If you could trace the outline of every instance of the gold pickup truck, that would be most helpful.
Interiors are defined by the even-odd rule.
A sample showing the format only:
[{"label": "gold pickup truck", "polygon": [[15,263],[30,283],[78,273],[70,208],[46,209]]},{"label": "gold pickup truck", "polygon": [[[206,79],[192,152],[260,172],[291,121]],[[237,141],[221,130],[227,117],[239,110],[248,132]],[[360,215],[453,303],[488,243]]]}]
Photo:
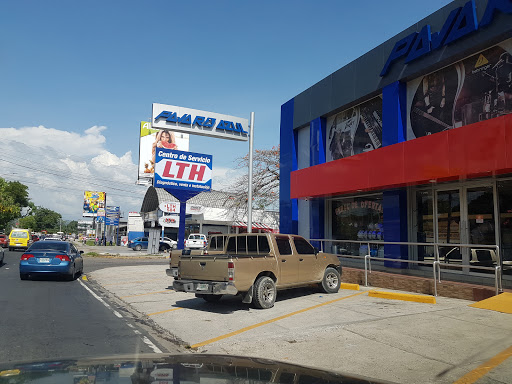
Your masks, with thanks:
[{"label": "gold pickup truck", "polygon": [[270,308],[275,304],[277,290],[317,284],[327,293],[334,293],[339,290],[341,279],[341,265],[339,259],[333,254],[321,253],[302,237],[294,235],[276,234],[264,234],[252,234],[230,235],[226,240],[224,252],[218,254],[200,255],[181,255],[178,264],[178,271],[173,284],[174,291],[191,292],[209,302],[217,301],[224,295],[242,295],[244,303],[252,303],[258,308]]}]

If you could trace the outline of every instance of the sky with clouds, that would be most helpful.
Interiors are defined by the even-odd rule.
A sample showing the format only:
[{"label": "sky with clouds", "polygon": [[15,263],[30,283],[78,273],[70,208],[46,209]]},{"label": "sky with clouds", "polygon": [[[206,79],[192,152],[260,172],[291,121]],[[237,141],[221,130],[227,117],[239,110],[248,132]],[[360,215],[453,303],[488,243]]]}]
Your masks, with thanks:
[{"label": "sky with clouds", "polygon": [[[217,1],[136,1],[124,0],[75,2],[64,0],[3,0],[0,5],[0,176],[8,180],[18,180],[28,186],[33,203],[58,211],[67,220],[80,219],[84,190],[106,191],[108,205],[120,205],[123,212],[139,211],[146,187],[136,185],[137,175],[139,122],[150,119],[152,102],[163,103],[247,118],[255,111],[255,149],[270,148],[279,144],[280,107],[285,102],[351,61],[445,5],[449,0],[432,0],[426,3],[401,0],[386,2],[371,0],[357,2],[288,0],[248,2],[231,0]],[[248,143],[191,136],[190,151],[213,155],[213,189],[225,189],[236,175],[234,159],[248,153]]]}]

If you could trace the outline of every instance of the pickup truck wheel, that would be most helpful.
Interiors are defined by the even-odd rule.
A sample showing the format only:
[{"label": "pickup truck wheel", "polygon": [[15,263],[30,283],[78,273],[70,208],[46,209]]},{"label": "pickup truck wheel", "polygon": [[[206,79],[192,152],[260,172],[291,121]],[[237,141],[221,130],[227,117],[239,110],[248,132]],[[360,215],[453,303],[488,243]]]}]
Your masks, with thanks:
[{"label": "pickup truck wheel", "polygon": [[274,282],[271,278],[266,276],[262,276],[255,281],[254,288],[254,295],[253,302],[256,307],[262,309],[267,309],[273,307],[276,299],[276,287]]},{"label": "pickup truck wheel", "polygon": [[322,290],[326,293],[334,293],[338,292],[340,287],[341,281],[341,277],[338,271],[334,268],[328,267],[325,271],[323,279],[321,284]]},{"label": "pickup truck wheel", "polygon": [[221,299],[222,295],[217,295],[201,294],[196,295],[196,296],[201,298],[207,302],[217,302]]}]

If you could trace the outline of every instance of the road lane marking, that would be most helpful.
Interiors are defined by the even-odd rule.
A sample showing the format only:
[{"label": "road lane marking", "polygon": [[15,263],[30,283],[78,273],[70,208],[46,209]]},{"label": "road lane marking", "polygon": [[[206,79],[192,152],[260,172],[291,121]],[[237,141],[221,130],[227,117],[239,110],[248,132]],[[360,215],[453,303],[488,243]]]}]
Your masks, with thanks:
[{"label": "road lane marking", "polygon": [[92,294],[91,295],[99,301],[105,306],[109,309],[112,310],[115,315],[119,318],[123,318],[123,317],[120,313],[115,310],[107,303],[100,297],[95,293],[80,280],[78,280],[81,285],[88,291]]},{"label": "road lane marking", "polygon": [[149,316],[151,316],[164,313],[175,311],[180,309],[184,309],[181,307],[176,307],[178,308],[174,308],[162,311],[146,314]]},{"label": "road lane marking", "polygon": [[502,363],[508,358],[512,356],[512,345],[485,362],[475,369],[471,371],[456,381],[452,384],[470,384],[474,383],[493,369]]},{"label": "road lane marking", "polygon": [[158,347],[145,336],[143,338],[143,342],[147,345],[156,353],[164,353]]},{"label": "road lane marking", "polygon": [[122,299],[126,298],[142,296],[147,295],[162,293],[164,293],[175,292],[171,290],[166,290],[164,291],[158,291],[146,293],[133,295],[123,296],[119,297]]},{"label": "road lane marking", "polygon": [[204,346],[242,333],[259,327],[265,325],[308,311],[314,309],[346,299],[351,298],[365,293],[367,292],[360,292],[355,294],[332,300],[303,309],[284,315],[262,322],[249,326],[227,334],[214,338],[207,340],[203,342],[192,345],[190,348],[196,348]]}]

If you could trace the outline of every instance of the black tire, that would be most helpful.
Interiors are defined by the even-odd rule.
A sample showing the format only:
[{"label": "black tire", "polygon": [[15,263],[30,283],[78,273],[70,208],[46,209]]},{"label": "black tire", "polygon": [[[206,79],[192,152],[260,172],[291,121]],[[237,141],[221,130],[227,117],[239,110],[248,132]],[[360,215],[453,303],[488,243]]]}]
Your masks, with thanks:
[{"label": "black tire", "polygon": [[75,278],[76,273],[76,269],[74,265],[72,273],[68,274],[70,275],[65,275],[65,280],[68,281],[73,281]]},{"label": "black tire", "polygon": [[160,251],[162,252],[163,250],[164,252],[167,251],[170,247],[167,245],[162,245],[164,244],[160,245],[159,250]]},{"label": "black tire", "polygon": [[217,302],[222,298],[222,295],[218,295],[202,294],[197,294],[196,296],[200,298],[201,298],[207,302],[212,302],[210,303]]},{"label": "black tire", "polygon": [[29,276],[30,275],[26,274],[20,273],[20,279],[23,280],[28,280]]},{"label": "black tire", "polygon": [[254,285],[254,290],[253,303],[256,308],[263,309],[267,309],[273,307],[276,299],[276,295],[277,291],[276,288],[275,283],[270,277],[264,276],[260,276],[256,281]]},{"label": "black tire", "polygon": [[341,277],[339,272],[335,268],[329,267],[324,271],[324,276],[321,283],[321,287],[324,293],[337,293],[339,290],[341,282]]},{"label": "black tire", "polygon": [[134,249],[136,251],[140,251],[142,248],[143,247],[139,244],[135,246]]},{"label": "black tire", "polygon": [[14,249],[11,247],[9,247],[8,250],[11,251]]}]

